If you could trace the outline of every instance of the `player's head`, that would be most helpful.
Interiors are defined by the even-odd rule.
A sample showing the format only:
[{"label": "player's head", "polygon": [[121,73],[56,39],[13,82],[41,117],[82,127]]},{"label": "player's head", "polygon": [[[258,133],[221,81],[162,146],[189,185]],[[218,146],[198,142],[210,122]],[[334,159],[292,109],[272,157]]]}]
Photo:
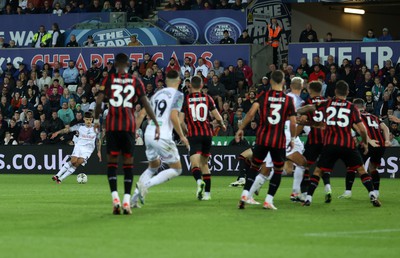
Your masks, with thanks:
[{"label": "player's head", "polygon": [[84,115],[84,119],[83,117],[85,124],[85,125],[90,126],[91,126],[91,125],[93,121],[93,116],[92,112],[85,112]]},{"label": "player's head", "polygon": [[365,101],[363,99],[357,98],[353,100],[353,102],[354,106],[360,110],[361,111],[363,111],[365,108]]},{"label": "player's head", "polygon": [[335,92],[336,97],[339,97],[346,98],[349,92],[349,88],[348,83],[343,80],[341,80],[336,83]]},{"label": "player's head", "polygon": [[191,88],[196,91],[198,91],[202,88],[203,84],[203,81],[201,77],[197,76],[193,76],[193,78],[191,80]]},{"label": "player's head", "polygon": [[292,91],[301,91],[303,87],[304,80],[300,77],[295,77],[293,78],[292,78],[291,82],[290,87]]},{"label": "player's head", "polygon": [[123,53],[118,53],[115,57],[115,65],[119,73],[120,72],[124,72],[127,67],[129,67],[129,59],[127,55]]},{"label": "player's head", "polygon": [[284,73],[282,71],[278,70],[271,72],[271,82],[272,86],[281,86],[282,89],[284,82]]},{"label": "player's head", "polygon": [[169,87],[178,88],[181,82],[179,74],[176,70],[170,70],[166,75],[166,81],[167,87]]},{"label": "player's head", "polygon": [[311,95],[315,95],[319,96],[321,95],[322,87],[322,83],[319,81],[313,81],[309,83],[309,90]]}]

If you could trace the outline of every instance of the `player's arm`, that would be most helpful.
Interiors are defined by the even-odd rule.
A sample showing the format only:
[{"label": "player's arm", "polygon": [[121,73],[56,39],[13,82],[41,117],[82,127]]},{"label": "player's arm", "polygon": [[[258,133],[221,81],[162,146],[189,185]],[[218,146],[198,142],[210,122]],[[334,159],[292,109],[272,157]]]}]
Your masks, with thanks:
[{"label": "player's arm", "polygon": [[400,123],[400,119],[393,115],[390,115],[389,118],[389,120],[393,122]]},{"label": "player's arm", "polygon": [[171,110],[171,113],[170,118],[172,122],[173,126],[174,129],[180,138],[181,142],[185,144],[186,148],[189,149],[190,147],[189,143],[183,132],[179,115],[180,112],[179,111],[174,109],[175,110]]},{"label": "player's arm", "polygon": [[300,124],[299,124],[296,129],[296,133],[295,137],[299,136],[302,132],[304,128],[304,125]]},{"label": "player's arm", "polygon": [[226,131],[226,127],[223,120],[222,116],[220,114],[217,109],[215,109],[211,111],[212,116],[215,118],[221,128],[225,131]]},{"label": "player's arm", "polygon": [[301,115],[314,112],[316,110],[316,106],[313,104],[308,104],[310,105],[306,105],[297,109],[297,113]]},{"label": "player's arm", "polygon": [[187,124],[186,126],[185,119],[185,113],[181,112],[180,111],[179,115],[181,127],[183,131],[183,132],[186,136],[188,133]]},{"label": "player's arm", "polygon": [[137,127],[141,127],[140,126],[142,123],[147,114],[145,109],[144,108],[138,113],[140,114],[136,117],[135,118],[135,123]]},{"label": "player's arm", "polygon": [[386,125],[385,123],[381,122],[380,125],[380,129],[382,130],[384,137],[385,141],[385,145],[386,147],[390,147],[391,145],[390,137],[390,133],[389,129]]},{"label": "player's arm", "polygon": [[294,142],[297,136],[297,128],[296,122],[297,124],[297,119],[295,115],[293,115],[289,117],[290,125],[291,140],[289,145],[291,151],[294,147]]},{"label": "player's arm", "polygon": [[147,114],[153,122],[156,127],[155,136],[155,140],[158,140],[160,136],[160,130],[159,125],[153,110],[152,109],[150,104],[146,95],[142,95],[140,99]]},{"label": "player's arm", "polygon": [[102,162],[102,157],[101,150],[103,135],[101,131],[100,131],[97,136],[96,139],[97,155],[99,159],[100,162]]},{"label": "player's arm", "polygon": [[246,128],[249,123],[253,120],[255,116],[258,111],[260,105],[258,102],[254,102],[252,105],[251,109],[249,111],[245,116],[243,120],[241,125],[239,125],[238,130],[236,134],[238,137],[242,137],[244,134],[243,129]]},{"label": "player's arm", "polygon": [[50,139],[54,139],[55,138],[60,134],[64,134],[68,133],[72,131],[70,127],[67,125],[65,128],[60,130],[53,133]]},{"label": "player's arm", "polygon": [[353,125],[356,130],[360,135],[362,139],[362,142],[361,142],[364,146],[364,154],[367,154],[368,152],[368,135],[365,127],[363,123],[361,122],[359,122]]}]

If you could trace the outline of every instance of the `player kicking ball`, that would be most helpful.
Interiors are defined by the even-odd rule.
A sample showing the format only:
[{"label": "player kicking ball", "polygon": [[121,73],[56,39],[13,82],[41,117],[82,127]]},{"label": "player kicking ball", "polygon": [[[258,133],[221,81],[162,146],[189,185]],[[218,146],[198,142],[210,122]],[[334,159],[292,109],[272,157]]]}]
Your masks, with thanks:
[{"label": "player kicking ball", "polygon": [[56,132],[52,134],[51,139],[53,139],[60,134],[64,134],[77,131],[79,135],[71,156],[71,160],[63,165],[57,174],[52,177],[52,180],[57,182],[58,185],[69,176],[74,173],[76,169],[80,166],[84,166],[91,155],[95,149],[97,139],[97,154],[100,161],[102,161],[101,152],[101,147],[100,134],[96,133],[96,131],[93,125],[93,116],[91,112],[86,112],[84,115],[84,124],[78,124],[72,127],[68,127]]},{"label": "player kicking ball", "polygon": [[[138,182],[138,186],[131,200],[131,207],[138,207],[138,198],[143,205],[149,188],[166,182],[178,176],[182,173],[182,167],[178,150],[173,138],[173,129],[179,136],[181,141],[189,150],[189,143],[183,132],[179,115],[184,101],[184,95],[178,89],[181,81],[177,71],[171,69],[166,76],[166,81],[167,87],[159,91],[152,97],[150,103],[153,109],[160,128],[160,137],[158,141],[153,138],[156,131],[156,126],[152,122],[147,126],[145,134],[146,155],[149,162],[149,166],[140,177]],[[161,160],[169,166],[169,168],[161,171],[155,176],[161,165]],[[136,124],[142,124],[137,120]],[[144,117],[142,113],[141,118]]]}]

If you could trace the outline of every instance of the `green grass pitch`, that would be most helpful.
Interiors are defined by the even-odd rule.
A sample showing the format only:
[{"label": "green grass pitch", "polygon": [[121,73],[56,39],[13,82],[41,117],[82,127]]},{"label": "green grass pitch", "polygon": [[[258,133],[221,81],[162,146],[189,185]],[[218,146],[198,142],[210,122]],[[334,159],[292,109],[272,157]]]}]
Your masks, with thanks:
[{"label": "green grass pitch", "polygon": [[[367,194],[358,178],[355,184],[352,200],[341,200],[336,197],[343,192],[344,178],[332,179],[333,199],[332,204],[324,204],[323,186],[318,187],[312,207],[305,207],[289,201],[292,179],[284,178],[275,200],[278,211],[263,210],[260,206],[246,206],[246,210],[238,210],[236,205],[239,198],[241,189],[227,187],[234,177],[212,177],[212,201],[200,202],[195,199],[195,181],[190,177],[179,177],[165,184],[150,189],[146,204],[143,208],[133,210],[133,216],[112,216],[111,201],[106,176],[88,176],[89,182],[85,185],[77,185],[75,174],[59,186],[52,182],[49,175],[0,175],[0,257],[41,257],[186,257],[200,258],[247,257],[333,257],[337,258],[352,257],[400,257],[400,209],[397,192],[399,183],[398,179],[383,179],[381,185],[382,208],[374,208],[369,202]],[[265,185],[258,200],[262,201],[267,188]],[[119,177],[119,189],[122,194],[122,177]]]}]

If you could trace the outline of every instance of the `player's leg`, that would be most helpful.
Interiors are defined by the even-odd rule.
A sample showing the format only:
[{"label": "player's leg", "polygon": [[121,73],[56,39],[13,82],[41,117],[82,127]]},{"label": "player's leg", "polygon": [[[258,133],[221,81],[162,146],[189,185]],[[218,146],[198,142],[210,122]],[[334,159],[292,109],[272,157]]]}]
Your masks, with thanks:
[{"label": "player's leg", "polygon": [[133,155],[135,143],[135,137],[134,133],[130,132],[120,132],[120,137],[121,141],[119,142],[121,151],[123,156],[123,162],[124,182],[124,186],[123,209],[123,214],[128,215],[132,213],[130,206],[131,193],[133,182],[133,164],[134,160]]},{"label": "player's leg", "polygon": [[275,195],[280,185],[283,170],[285,159],[286,151],[285,149],[272,148],[270,151],[271,156],[274,166],[274,171],[269,183],[269,187],[267,196],[266,196],[263,208],[268,209],[276,210],[277,208],[274,206],[273,201]]},{"label": "player's leg", "polygon": [[319,157],[321,152],[322,152],[323,146],[322,144],[306,144],[304,154],[303,154],[307,161],[307,165],[304,172],[303,179],[301,183],[301,191],[304,197],[307,195],[307,191],[310,183],[310,176],[312,171],[310,171],[311,167],[315,164]]},{"label": "player's leg", "polygon": [[381,163],[381,160],[385,152],[385,148],[384,147],[380,147],[374,148],[370,145],[370,162],[368,167],[368,171],[371,175],[376,196],[379,197],[380,181],[380,176],[378,171],[377,170]]},{"label": "player's leg", "polygon": [[202,179],[202,173],[200,167],[201,150],[202,148],[201,139],[198,138],[200,137],[190,137],[188,138],[190,145],[190,154],[191,172],[196,182],[197,186],[197,192],[201,191],[201,195],[204,190],[204,188],[205,184]]},{"label": "player's leg", "polygon": [[270,155],[269,152],[265,159],[263,164],[261,166],[260,172],[256,177],[253,184],[248,192],[248,195],[246,203],[253,204],[260,204],[254,200],[253,197],[254,193],[255,193],[261,189],[261,188],[269,178],[267,178],[271,175],[271,171],[273,167],[273,165],[272,160]]},{"label": "player's leg", "polygon": [[60,182],[63,181],[69,176],[74,173],[77,168],[78,167],[85,162],[85,159],[82,157],[71,156],[71,165],[68,169],[59,179]]},{"label": "player's leg", "polygon": [[231,183],[230,185],[231,187],[235,187],[244,186],[246,179],[245,181],[247,171],[250,167],[252,155],[252,150],[253,149],[249,148],[237,156],[237,158],[239,161],[239,173],[238,177],[236,181]]},{"label": "player's leg", "polygon": [[211,155],[212,137],[204,137],[204,138],[202,142],[202,147],[200,161],[200,166],[202,173],[202,177],[204,184],[205,182],[204,191],[204,196],[202,196],[201,200],[210,200],[211,198],[211,174],[208,163],[209,159]]},{"label": "player's leg", "polygon": [[[61,181],[60,179],[64,173],[66,173],[72,166],[73,168],[72,161],[73,160],[70,160],[62,166],[62,167],[56,175],[52,177],[52,180],[58,182],[56,183],[61,183]],[[75,146],[71,155],[72,158],[72,156],[76,157],[80,156],[80,149],[76,147]]]},{"label": "player's leg", "polygon": [[287,159],[293,162],[296,166],[293,176],[293,182],[292,193],[290,197],[291,200],[297,202],[297,201],[301,201],[301,183],[303,179],[305,168],[307,166],[307,162],[305,157],[301,154],[300,148],[298,148],[298,150],[294,152],[287,156]]},{"label": "player's leg", "polygon": [[344,199],[350,199],[352,195],[352,187],[355,179],[356,173],[356,171],[354,170],[350,170],[348,167],[347,170],[345,180],[345,192],[337,198]]},{"label": "player's leg", "polygon": [[107,161],[108,159],[107,168],[107,176],[110,189],[113,203],[113,214],[117,215],[120,214],[121,209],[121,205],[120,200],[117,189],[117,176],[118,160],[120,149],[117,143],[119,141],[118,132],[106,132],[107,152]]}]

